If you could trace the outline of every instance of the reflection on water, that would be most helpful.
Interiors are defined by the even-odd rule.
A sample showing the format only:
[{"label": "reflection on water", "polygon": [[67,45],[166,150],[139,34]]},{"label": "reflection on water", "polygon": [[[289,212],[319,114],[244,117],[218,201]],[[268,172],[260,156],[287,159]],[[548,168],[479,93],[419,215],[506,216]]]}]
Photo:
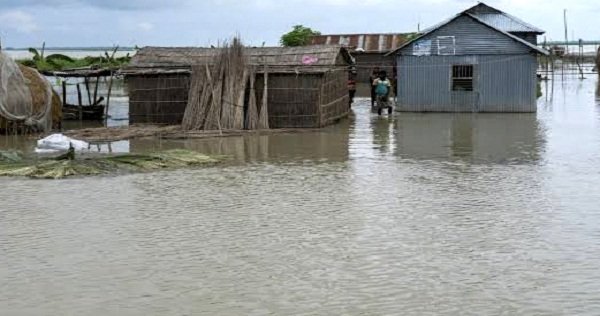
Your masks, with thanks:
[{"label": "reflection on water", "polygon": [[263,161],[274,162],[307,161],[315,162],[324,161],[337,161],[342,162],[347,161],[349,156],[348,146],[349,140],[348,123],[347,121],[339,125],[318,132],[285,134],[270,134],[257,136],[251,135],[236,137],[227,137],[211,139],[164,140],[146,139],[138,139],[130,141],[131,152],[140,152],[183,148],[215,155],[225,155],[230,156],[239,162],[250,162]]},{"label": "reflection on water", "polygon": [[599,107],[600,105],[600,80],[598,80],[598,82],[596,86],[596,103]]},{"label": "reflection on water", "polygon": [[398,133],[398,155],[404,158],[417,159],[460,159],[475,162],[494,162],[501,163],[534,162],[540,160],[540,152],[544,150],[544,137],[535,114],[455,114],[433,113],[427,114],[407,113],[397,117]]},{"label": "reflection on water", "polygon": [[[393,315],[596,315],[600,309],[597,290],[600,283],[600,215],[597,208],[600,197],[600,107],[596,105],[596,80],[557,82],[553,97],[541,98],[538,114],[438,114],[398,113],[391,118],[372,115],[365,99],[354,106],[352,119],[318,132],[192,140],[133,140],[120,145],[134,152],[182,147],[232,157],[232,162],[218,167],[121,176],[45,181],[0,179],[0,310],[7,315]],[[19,147],[29,151],[33,141],[10,136],[0,138],[0,148]]]}]

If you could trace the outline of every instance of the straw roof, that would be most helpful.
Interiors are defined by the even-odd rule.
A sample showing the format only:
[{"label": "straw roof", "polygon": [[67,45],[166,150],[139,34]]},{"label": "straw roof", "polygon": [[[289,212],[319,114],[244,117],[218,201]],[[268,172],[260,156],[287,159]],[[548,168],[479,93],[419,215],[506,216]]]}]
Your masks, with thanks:
[{"label": "straw roof", "polygon": [[[324,72],[335,66],[346,66],[353,63],[353,59],[346,49],[337,45],[319,45],[317,46],[289,47],[270,47],[246,48],[245,51],[249,59],[249,64],[259,66],[268,65],[270,72]],[[212,65],[220,48],[171,47],[144,47],[134,56],[128,66],[122,69],[122,73],[129,75],[161,73],[189,73],[191,66],[196,65]]]}]

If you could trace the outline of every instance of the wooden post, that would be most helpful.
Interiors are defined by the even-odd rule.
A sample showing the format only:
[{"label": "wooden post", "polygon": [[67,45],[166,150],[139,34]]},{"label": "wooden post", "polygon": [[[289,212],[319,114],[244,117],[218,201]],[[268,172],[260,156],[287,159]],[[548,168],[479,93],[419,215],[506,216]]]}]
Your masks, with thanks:
[{"label": "wooden post", "polygon": [[92,105],[91,93],[90,92],[89,85],[89,81],[88,77],[85,77],[84,80],[85,85],[87,93],[88,99],[89,104]]},{"label": "wooden post", "polygon": [[62,82],[62,88],[63,100],[62,104],[63,108],[65,108],[67,104],[67,101],[66,82],[64,79]]},{"label": "wooden post", "polygon": [[113,74],[111,70],[110,75],[109,84],[108,88],[106,105],[105,112],[105,118],[107,121],[109,116],[108,113],[109,113],[110,99],[112,90],[113,82]]},{"label": "wooden post", "polygon": [[564,26],[565,45],[565,54],[568,55],[569,53],[568,33],[567,15],[567,11],[565,8],[563,12]]},{"label": "wooden post", "polygon": [[93,98],[93,104],[96,105],[97,101],[98,88],[99,84],[99,76],[97,76],[96,79],[94,91]]},{"label": "wooden post", "polygon": [[261,129],[269,129],[268,104],[268,68],[266,64],[265,63],[264,70],[264,82],[262,102],[259,114],[258,128]]},{"label": "wooden post", "polygon": [[82,115],[83,117],[82,110],[82,96],[80,86],[78,83],[76,86],[77,87],[78,101],[79,119],[82,120]]}]

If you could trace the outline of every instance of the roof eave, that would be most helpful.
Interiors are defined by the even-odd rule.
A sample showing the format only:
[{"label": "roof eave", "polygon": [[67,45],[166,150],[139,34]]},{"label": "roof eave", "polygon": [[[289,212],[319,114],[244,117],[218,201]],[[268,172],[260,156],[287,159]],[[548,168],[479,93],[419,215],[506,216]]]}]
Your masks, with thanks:
[{"label": "roof eave", "polygon": [[474,15],[469,13],[465,13],[466,16],[468,16],[478,22],[487,27],[503,34],[523,45],[527,46],[528,47],[533,51],[537,52],[541,55],[549,55],[549,52],[545,50],[514,35],[509,33],[495,27],[478,18],[478,17]]},{"label": "roof eave", "polygon": [[483,6],[495,12],[495,14],[503,15],[509,18],[515,22],[525,27],[530,29],[532,31],[526,31],[521,33],[534,33],[540,35],[544,34],[545,31],[526,22],[519,18],[508,13],[498,9],[490,6],[483,2],[479,2],[479,3],[469,8],[462,12],[463,13],[473,14],[470,12],[478,7]]},{"label": "roof eave", "polygon": [[524,45],[542,55],[549,55],[549,52],[530,43],[518,37],[507,32],[501,30],[489,24],[478,18],[474,15],[466,12],[469,10],[467,10],[458,14],[445,22],[440,24],[436,27],[431,29],[425,33],[406,43],[398,48],[387,54],[385,56],[396,54],[401,50],[424,37],[447,25],[462,16],[467,16],[479,23],[498,32],[499,32]]}]

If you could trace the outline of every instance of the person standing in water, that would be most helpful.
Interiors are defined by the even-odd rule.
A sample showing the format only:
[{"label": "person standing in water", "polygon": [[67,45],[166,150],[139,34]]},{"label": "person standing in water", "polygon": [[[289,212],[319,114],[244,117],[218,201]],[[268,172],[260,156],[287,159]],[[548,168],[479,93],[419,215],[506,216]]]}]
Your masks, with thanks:
[{"label": "person standing in water", "polygon": [[383,108],[388,108],[388,114],[391,114],[392,108],[389,103],[389,99],[390,93],[392,89],[392,84],[387,75],[386,71],[380,71],[378,77],[373,82],[372,87],[375,91],[376,96],[376,100],[378,108],[378,114],[381,115]]},{"label": "person standing in water", "polygon": [[376,96],[374,82],[378,77],[379,75],[380,69],[379,67],[375,67],[373,70],[371,75],[369,79],[370,80],[371,94],[371,107],[374,107],[376,102]]},{"label": "person standing in water", "polygon": [[357,88],[356,77],[356,71],[352,69],[349,73],[348,78],[349,102],[349,107],[351,107],[352,103],[353,103]]}]

